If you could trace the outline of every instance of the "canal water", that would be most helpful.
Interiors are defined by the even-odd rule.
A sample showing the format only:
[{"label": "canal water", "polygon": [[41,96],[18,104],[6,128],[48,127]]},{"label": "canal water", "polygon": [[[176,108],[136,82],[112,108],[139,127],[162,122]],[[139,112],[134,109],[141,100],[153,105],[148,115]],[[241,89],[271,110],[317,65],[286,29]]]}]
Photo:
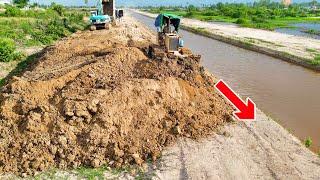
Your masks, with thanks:
[{"label": "canal water", "polygon": [[309,37],[310,38],[319,39],[320,41],[320,35],[318,34],[312,34],[305,32],[309,30],[313,30],[316,32],[320,32],[320,23],[297,23],[295,24],[291,24],[290,26],[294,27],[292,28],[279,28],[274,30],[277,32],[294,35],[297,36]]},{"label": "canal water", "polygon": [[[179,32],[185,42],[185,46],[190,48],[194,53],[202,55],[202,63],[204,67],[216,76],[223,79],[238,93],[244,97],[250,97],[257,105],[264,112],[296,136],[303,140],[308,137],[312,138],[313,144],[312,149],[316,151],[320,150],[320,120],[319,116],[320,110],[320,73],[315,72],[299,66],[291,64],[281,60],[262,54],[250,51],[182,30]],[[153,19],[132,12],[132,16],[155,31],[153,24]]]}]

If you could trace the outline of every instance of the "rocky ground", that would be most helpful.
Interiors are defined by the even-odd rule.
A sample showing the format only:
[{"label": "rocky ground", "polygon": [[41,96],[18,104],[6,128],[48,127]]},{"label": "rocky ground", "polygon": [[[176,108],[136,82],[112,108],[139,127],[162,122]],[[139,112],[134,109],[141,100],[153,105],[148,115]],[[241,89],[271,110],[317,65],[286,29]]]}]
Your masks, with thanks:
[{"label": "rocky ground", "polygon": [[147,161],[154,161],[159,158],[164,147],[174,144],[179,137],[187,137],[193,139],[198,139],[212,134],[216,128],[230,121],[232,109],[213,88],[216,79],[206,73],[204,68],[200,66],[200,57],[193,55],[183,58],[164,54],[162,58],[150,59],[146,53],[149,46],[156,39],[153,34],[128,16],[119,25],[109,30],[87,31],[77,33],[43,50],[33,64],[24,71],[21,75],[12,77],[7,85],[0,89],[0,173],[12,173],[23,176],[32,175],[39,171],[45,171],[54,168],[65,169],[76,168],[81,166],[98,167],[105,165],[118,168],[133,164],[141,165]]}]

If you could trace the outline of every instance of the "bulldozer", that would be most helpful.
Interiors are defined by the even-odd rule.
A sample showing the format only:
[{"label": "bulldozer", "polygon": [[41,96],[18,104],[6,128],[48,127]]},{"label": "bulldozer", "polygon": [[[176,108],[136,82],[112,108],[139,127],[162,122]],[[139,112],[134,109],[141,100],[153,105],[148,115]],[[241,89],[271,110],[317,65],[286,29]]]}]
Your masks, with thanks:
[{"label": "bulldozer", "polygon": [[161,13],[156,17],[155,22],[154,24],[157,29],[157,40],[158,44],[156,45],[152,45],[149,47],[149,51],[148,53],[151,58],[160,58],[167,54],[178,56],[183,56],[181,52],[183,45],[183,41],[179,34],[179,31],[181,19],[180,17],[172,14],[165,13]]},{"label": "bulldozer", "polygon": [[90,17],[90,25],[91,23],[90,30],[92,31],[96,30],[98,28],[103,28],[108,29],[111,27],[111,23],[113,23],[115,18],[115,0],[98,0],[97,3],[97,10],[93,11],[90,12],[91,16]]}]

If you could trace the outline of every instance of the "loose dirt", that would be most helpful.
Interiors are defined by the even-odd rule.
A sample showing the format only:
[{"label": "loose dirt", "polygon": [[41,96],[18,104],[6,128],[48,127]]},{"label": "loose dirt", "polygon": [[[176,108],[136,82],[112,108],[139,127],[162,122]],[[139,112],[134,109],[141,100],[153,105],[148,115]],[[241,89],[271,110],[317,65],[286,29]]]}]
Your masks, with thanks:
[{"label": "loose dirt", "polygon": [[159,60],[151,59],[146,56],[147,47],[154,42],[155,37],[149,31],[127,16],[119,27],[114,27],[110,30],[89,31],[78,33],[43,50],[37,61],[19,77],[12,77],[9,83],[1,89],[0,98],[0,172],[26,175],[56,167],[63,169],[85,166],[99,167],[106,164],[112,166],[117,167],[129,164],[141,164],[150,158],[156,160],[160,155],[163,147],[168,146],[175,142],[178,137],[188,137],[196,139],[212,134],[217,127],[231,119],[231,108],[213,88],[216,79],[207,74],[199,64],[200,58],[193,55],[187,58],[164,57]]}]

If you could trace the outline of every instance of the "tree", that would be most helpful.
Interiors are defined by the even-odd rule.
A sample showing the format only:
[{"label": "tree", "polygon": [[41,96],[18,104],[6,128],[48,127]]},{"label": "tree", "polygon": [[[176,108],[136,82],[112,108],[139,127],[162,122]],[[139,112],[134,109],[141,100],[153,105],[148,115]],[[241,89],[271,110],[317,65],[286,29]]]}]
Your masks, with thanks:
[{"label": "tree", "polygon": [[13,0],[13,3],[17,5],[17,7],[22,8],[26,6],[28,4],[29,0]]},{"label": "tree", "polygon": [[84,0],[84,2],[88,7],[88,0]]},{"label": "tree", "polygon": [[311,3],[314,7],[315,6],[317,5],[317,0],[312,0]]}]

